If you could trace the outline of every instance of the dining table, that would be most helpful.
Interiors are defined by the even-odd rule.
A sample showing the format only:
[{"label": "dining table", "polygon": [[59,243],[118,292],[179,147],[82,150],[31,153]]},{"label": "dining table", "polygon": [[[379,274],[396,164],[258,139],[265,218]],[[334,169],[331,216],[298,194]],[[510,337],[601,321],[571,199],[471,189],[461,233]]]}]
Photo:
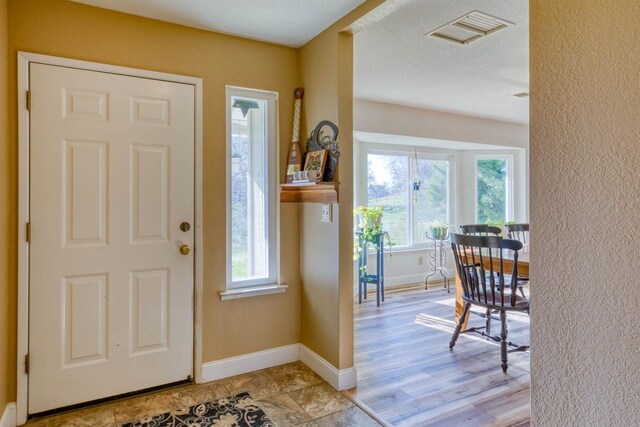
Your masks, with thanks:
[{"label": "dining table", "polygon": [[[529,254],[530,256],[529,244],[525,244],[522,249],[518,252],[517,267],[518,277],[529,277]],[[465,304],[461,294],[463,293],[461,281],[457,270],[456,268],[455,277],[455,288],[456,292],[455,297],[455,322],[458,323],[463,311]],[[503,253],[503,271],[512,271],[514,259],[514,252],[506,250]],[[500,259],[496,257],[492,258],[488,257],[483,257],[482,260],[484,268],[487,269],[490,267],[490,263],[493,262],[493,269],[499,271],[500,267]],[[462,327],[463,332],[467,328],[469,317],[468,315]]]}]

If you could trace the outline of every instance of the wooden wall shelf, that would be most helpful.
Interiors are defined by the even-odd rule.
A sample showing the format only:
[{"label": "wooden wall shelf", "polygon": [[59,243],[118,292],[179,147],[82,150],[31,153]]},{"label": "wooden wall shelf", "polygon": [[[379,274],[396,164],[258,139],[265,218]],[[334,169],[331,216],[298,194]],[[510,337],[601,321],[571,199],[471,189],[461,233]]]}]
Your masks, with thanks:
[{"label": "wooden wall shelf", "polygon": [[338,195],[339,183],[335,182],[326,182],[313,185],[303,185],[281,184],[280,191],[280,202],[283,203],[297,202],[310,203],[338,203]]}]

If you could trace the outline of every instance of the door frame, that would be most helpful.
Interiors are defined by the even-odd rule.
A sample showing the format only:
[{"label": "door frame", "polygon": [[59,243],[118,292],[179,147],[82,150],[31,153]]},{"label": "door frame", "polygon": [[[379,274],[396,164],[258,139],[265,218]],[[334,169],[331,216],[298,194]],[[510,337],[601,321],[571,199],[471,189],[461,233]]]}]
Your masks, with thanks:
[{"label": "door frame", "polygon": [[194,157],[194,231],[195,236],[194,251],[194,301],[193,374],[196,382],[202,382],[202,300],[203,284],[202,183],[202,147],[203,133],[202,126],[203,82],[201,78],[151,71],[18,51],[17,55],[18,69],[17,80],[18,132],[18,292],[17,379],[17,425],[25,423],[28,415],[28,376],[25,372],[25,357],[29,351],[29,244],[27,240],[27,224],[30,219],[30,155],[30,114],[27,108],[27,94],[29,90],[29,64],[34,63],[151,79],[193,85],[195,90]]}]

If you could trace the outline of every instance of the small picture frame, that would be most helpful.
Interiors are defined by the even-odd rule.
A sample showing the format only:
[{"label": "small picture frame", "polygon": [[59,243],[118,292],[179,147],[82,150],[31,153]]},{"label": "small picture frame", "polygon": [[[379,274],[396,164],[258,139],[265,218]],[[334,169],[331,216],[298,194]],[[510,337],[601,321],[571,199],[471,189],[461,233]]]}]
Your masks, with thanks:
[{"label": "small picture frame", "polygon": [[317,178],[316,180],[322,180],[326,164],[328,149],[324,149],[322,150],[308,152],[306,156],[304,167],[304,171],[314,171]]}]

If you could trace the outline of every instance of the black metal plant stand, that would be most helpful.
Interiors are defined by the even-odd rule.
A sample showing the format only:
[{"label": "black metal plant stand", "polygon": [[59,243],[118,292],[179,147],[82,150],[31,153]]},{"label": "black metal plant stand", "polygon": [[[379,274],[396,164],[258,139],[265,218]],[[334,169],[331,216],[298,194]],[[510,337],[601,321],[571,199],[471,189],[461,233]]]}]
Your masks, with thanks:
[{"label": "black metal plant stand", "polygon": [[[363,238],[363,231],[355,231],[358,238],[359,251],[358,264],[358,289],[359,303],[362,303],[364,293],[365,301],[367,298],[367,284],[376,284],[376,296],[377,306],[380,306],[381,301],[384,301],[384,238],[387,232],[383,231],[378,234],[373,235],[373,242],[369,242]],[[367,270],[367,255],[369,243],[373,244],[376,250],[376,270],[375,274],[369,274]]]},{"label": "black metal plant stand", "polygon": [[449,234],[448,232],[444,239],[435,239],[428,235],[427,238],[432,241],[433,252],[429,256],[429,262],[431,266],[431,270],[425,279],[425,290],[428,289],[428,279],[440,273],[444,281],[444,288],[450,293],[449,273],[446,267],[446,263],[447,253],[445,243],[449,238]]}]

